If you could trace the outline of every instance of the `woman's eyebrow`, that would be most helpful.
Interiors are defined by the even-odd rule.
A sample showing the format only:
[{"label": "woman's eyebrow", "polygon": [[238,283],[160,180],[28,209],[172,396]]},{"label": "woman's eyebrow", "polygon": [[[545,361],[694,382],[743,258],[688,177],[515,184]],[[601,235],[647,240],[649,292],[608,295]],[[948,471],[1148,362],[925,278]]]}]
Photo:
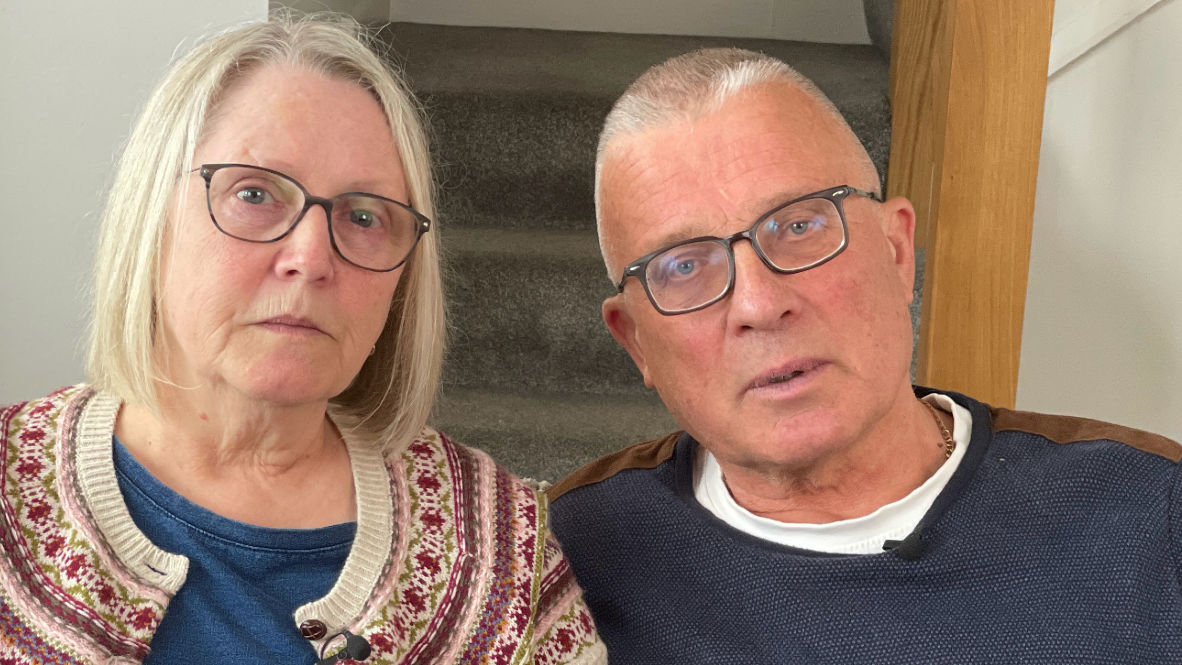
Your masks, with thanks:
[{"label": "woman's eyebrow", "polygon": [[375,194],[389,198],[395,198],[388,193],[383,193],[382,190],[389,189],[391,183],[387,181],[365,179],[355,181],[351,181],[348,186],[348,189],[342,192],[354,192]]}]

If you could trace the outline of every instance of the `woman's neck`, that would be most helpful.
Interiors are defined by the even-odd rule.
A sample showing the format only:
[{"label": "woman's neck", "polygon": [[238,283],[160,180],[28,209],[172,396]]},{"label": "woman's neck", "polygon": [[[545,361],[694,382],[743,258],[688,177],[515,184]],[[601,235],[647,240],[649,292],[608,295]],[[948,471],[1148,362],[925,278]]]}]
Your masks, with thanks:
[{"label": "woman's neck", "polygon": [[116,435],[140,463],[161,482],[189,500],[222,516],[256,525],[283,528],[312,528],[354,520],[356,514],[350,461],[344,441],[326,416],[327,404],[276,405],[250,400],[235,394],[219,394],[211,390],[159,385],[160,407],[158,414],[134,405],[125,405],[117,420]]}]

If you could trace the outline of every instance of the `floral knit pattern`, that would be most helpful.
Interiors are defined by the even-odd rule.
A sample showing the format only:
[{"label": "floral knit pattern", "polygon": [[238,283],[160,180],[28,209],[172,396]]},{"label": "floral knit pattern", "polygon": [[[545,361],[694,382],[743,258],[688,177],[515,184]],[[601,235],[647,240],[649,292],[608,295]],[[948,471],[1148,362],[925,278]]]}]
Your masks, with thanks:
[{"label": "floral knit pattern", "polygon": [[[374,665],[449,663],[492,665],[606,663],[605,651],[565,560],[545,525],[547,505],[540,493],[504,471],[483,453],[454,443],[429,428],[401,454],[385,460],[393,503],[393,538],[380,577],[348,629],[369,639]],[[64,389],[45,398],[0,410],[0,641],[0,665],[142,662],[172,594],[146,579],[112,547],[79,487],[74,450],[94,391],[82,386]]]},{"label": "floral knit pattern", "polygon": [[104,662],[114,656],[140,661],[147,653],[149,640],[163,614],[166,594],[150,600],[139,593],[145,585],[118,567],[105,543],[93,539],[63,507],[63,479],[57,473],[60,454],[69,454],[68,448],[55,445],[59,438],[69,438],[88,397],[76,389],[65,389],[38,401],[12,407],[0,414],[0,432],[3,436],[3,495],[0,510],[0,582],[4,635],[0,640],[1,663],[77,663]]},{"label": "floral knit pattern", "polygon": [[569,569],[545,527],[545,510],[536,491],[507,474],[482,452],[456,445],[435,431],[426,431],[393,465],[407,480],[405,490],[410,516],[407,543],[401,564],[388,569],[375,594],[384,601],[360,623],[375,652],[370,659],[376,665],[399,663],[465,663],[494,665],[541,662],[572,662],[598,643],[591,618],[577,591],[563,602],[569,636],[565,649],[547,644],[548,649],[559,652],[566,660],[535,660],[535,652],[544,647],[535,638],[537,621],[542,617],[542,598],[561,594],[562,577],[548,574],[553,567]]}]

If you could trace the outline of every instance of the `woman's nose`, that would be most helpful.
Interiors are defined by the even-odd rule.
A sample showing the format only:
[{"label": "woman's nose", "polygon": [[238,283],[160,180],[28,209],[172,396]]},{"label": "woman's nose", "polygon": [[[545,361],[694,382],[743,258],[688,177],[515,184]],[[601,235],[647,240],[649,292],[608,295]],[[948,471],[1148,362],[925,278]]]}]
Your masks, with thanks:
[{"label": "woman's nose", "polygon": [[332,277],[334,270],[334,253],[329,227],[329,215],[325,205],[317,203],[311,206],[288,235],[279,242],[279,253],[276,264],[276,272],[282,276],[289,277],[302,276],[313,281]]}]

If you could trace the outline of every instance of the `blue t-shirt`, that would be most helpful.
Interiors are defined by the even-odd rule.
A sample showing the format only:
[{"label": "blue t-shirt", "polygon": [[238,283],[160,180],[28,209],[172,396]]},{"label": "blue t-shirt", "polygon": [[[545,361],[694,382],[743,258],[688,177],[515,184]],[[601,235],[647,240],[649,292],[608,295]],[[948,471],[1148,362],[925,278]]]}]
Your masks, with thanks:
[{"label": "blue t-shirt", "polygon": [[307,664],[318,660],[311,643],[302,637],[292,615],[299,606],[325,596],[338,578],[352,545],[357,524],[351,522],[317,529],[278,529],[255,526],[222,517],[185,499],[155,478],[115,438],[114,459],[119,485],[134,523],[158,548],[189,557],[188,577],[171,602],[154,637],[146,665],[161,665],[226,663]]}]

